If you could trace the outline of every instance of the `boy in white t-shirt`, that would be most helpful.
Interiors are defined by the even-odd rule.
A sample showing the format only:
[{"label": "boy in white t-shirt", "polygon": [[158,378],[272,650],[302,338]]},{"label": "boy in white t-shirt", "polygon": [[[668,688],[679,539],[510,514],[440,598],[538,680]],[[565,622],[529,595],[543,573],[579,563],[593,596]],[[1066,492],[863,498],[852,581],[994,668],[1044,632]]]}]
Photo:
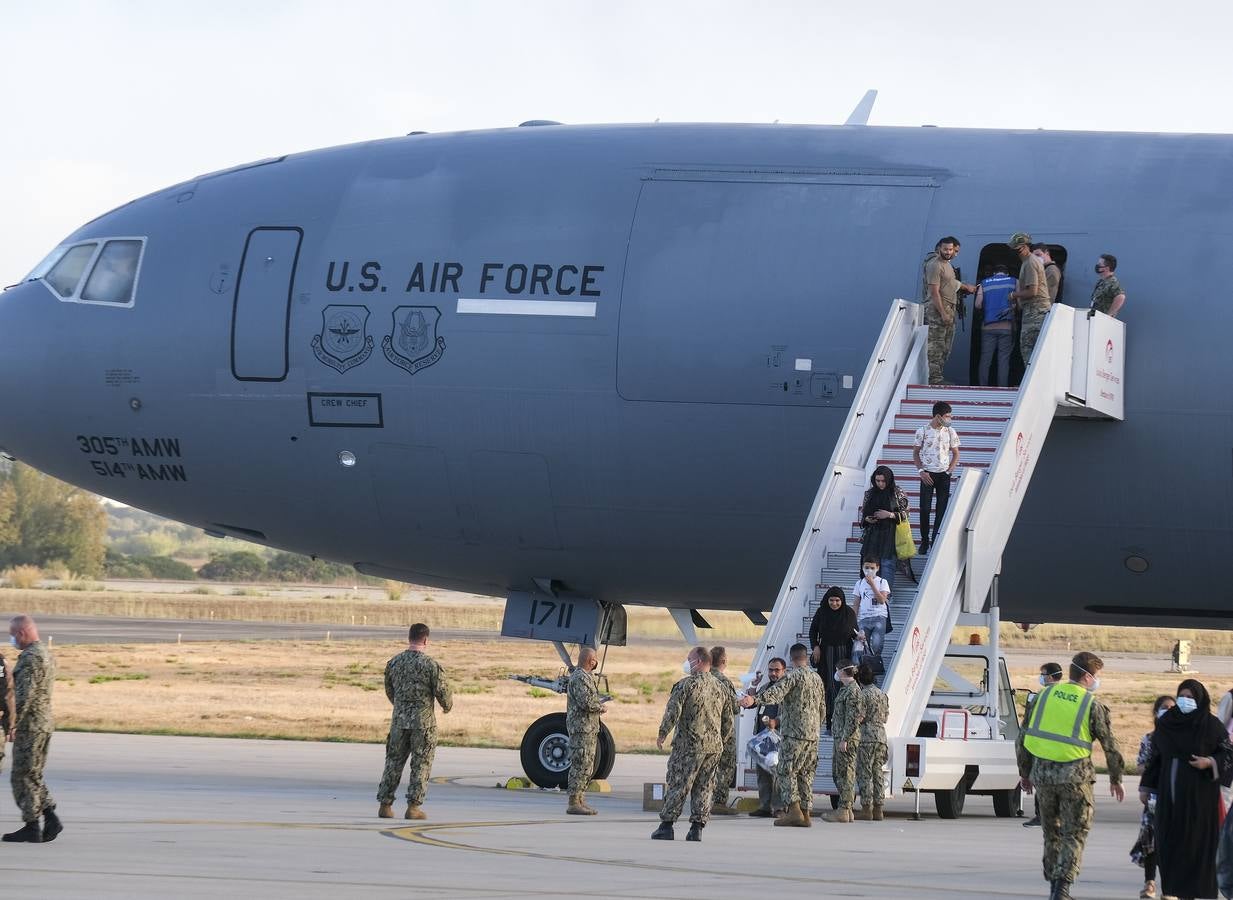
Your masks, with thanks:
[{"label": "boy in white t-shirt", "polygon": [[[921,482],[920,513],[921,555],[927,554],[940,526],[948,505],[952,475],[959,462],[960,438],[951,426],[952,406],[943,400],[933,404],[931,421],[917,430],[914,441],[913,460],[918,469]],[[937,508],[931,531],[931,510],[935,490],[937,494]]]},{"label": "boy in white t-shirt", "polygon": [[856,601],[858,624],[859,629],[865,636],[864,646],[857,645],[854,649],[854,661],[858,666],[864,655],[881,656],[888,620],[889,587],[885,579],[878,576],[880,562],[875,558],[866,558],[863,564],[863,577],[854,585],[853,593]]}]

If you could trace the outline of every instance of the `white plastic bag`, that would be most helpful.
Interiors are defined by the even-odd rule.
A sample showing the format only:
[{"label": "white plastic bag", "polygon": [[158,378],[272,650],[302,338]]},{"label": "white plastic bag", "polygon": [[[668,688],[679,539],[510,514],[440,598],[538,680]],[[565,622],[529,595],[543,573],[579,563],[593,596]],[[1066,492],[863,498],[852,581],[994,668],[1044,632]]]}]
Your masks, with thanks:
[{"label": "white plastic bag", "polygon": [[768,729],[750,738],[747,748],[751,757],[756,764],[767,772],[774,772],[778,762],[781,739],[777,731]]}]

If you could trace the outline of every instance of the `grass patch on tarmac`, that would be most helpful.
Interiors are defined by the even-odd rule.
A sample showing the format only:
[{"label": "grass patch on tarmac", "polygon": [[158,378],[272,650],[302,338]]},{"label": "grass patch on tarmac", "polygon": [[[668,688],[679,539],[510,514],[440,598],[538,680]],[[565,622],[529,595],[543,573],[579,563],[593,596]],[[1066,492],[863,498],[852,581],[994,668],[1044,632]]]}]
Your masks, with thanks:
[{"label": "grass patch on tarmac", "polygon": [[[398,641],[263,641],[250,643],[218,642],[171,645],[71,645],[54,647],[58,675],[54,698],[57,725],[64,730],[268,739],[382,743],[387,735],[390,707],[380,683],[385,661],[406,647]],[[539,716],[565,710],[564,697],[548,692],[530,697],[527,685],[503,677],[510,672],[534,672],[551,678],[561,667],[552,647],[531,642],[513,645],[473,641],[434,641],[430,652],[444,665],[455,689],[453,712],[438,715],[439,739],[445,745],[518,748],[525,728]],[[603,717],[621,752],[654,753],[658,726],[670,687],[679,677],[682,652],[678,647],[613,647],[606,660],[610,691],[616,698]],[[1160,659],[1143,659],[1141,672],[1103,672],[1100,696],[1110,707],[1123,754],[1132,761],[1142,734],[1150,728],[1150,701],[1159,693],[1172,693],[1181,677],[1161,672]],[[1012,668],[1012,681],[1020,689],[1035,685],[1037,669]],[[732,650],[729,674],[741,674],[750,662],[752,650]],[[133,671],[116,674],[117,662]]]}]

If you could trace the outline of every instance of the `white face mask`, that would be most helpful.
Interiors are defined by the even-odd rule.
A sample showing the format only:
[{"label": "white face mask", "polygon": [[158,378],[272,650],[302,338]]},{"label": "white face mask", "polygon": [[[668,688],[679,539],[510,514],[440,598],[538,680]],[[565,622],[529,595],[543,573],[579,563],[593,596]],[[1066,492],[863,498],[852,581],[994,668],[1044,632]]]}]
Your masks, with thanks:
[{"label": "white face mask", "polygon": [[693,674],[692,666],[689,659],[686,659],[683,663],[682,669],[685,675],[689,675]]},{"label": "white face mask", "polygon": [[1050,683],[1046,676],[1042,674],[1039,677],[1038,681],[1041,686],[1046,686]]},{"label": "white face mask", "polygon": [[863,571],[864,571],[865,575],[870,577],[875,576],[878,570],[873,567],[865,567]]},{"label": "white face mask", "polygon": [[16,636],[10,635],[10,644],[15,648],[19,648],[18,640],[17,640]]},{"label": "white face mask", "polygon": [[1197,702],[1194,698],[1188,697],[1180,696],[1176,698],[1176,706],[1184,714],[1188,714],[1194,712],[1197,708]]},{"label": "white face mask", "polygon": [[1157,710],[1155,714],[1155,718],[1159,719],[1167,712],[1169,707],[1162,707],[1161,709]]},{"label": "white face mask", "polygon": [[941,421],[944,426],[951,426],[952,422],[952,415],[945,415],[941,417]]}]

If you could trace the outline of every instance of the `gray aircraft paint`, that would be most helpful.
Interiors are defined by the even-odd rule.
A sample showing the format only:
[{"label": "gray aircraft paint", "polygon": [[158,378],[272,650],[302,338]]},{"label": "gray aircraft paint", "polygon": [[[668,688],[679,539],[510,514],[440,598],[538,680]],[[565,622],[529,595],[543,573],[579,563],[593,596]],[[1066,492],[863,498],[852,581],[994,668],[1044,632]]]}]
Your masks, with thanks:
[{"label": "gray aircraft paint", "polygon": [[[1233,603],[1212,564],[1229,545],[1232,433],[1227,381],[1230,316],[1219,261],[1233,227],[1233,141],[1230,137],[789,126],[645,126],[527,128],[404,138],[288,156],[196,179],[133,202],[81,227],[66,242],[113,236],[148,237],[133,308],[59,302],[45,285],[30,281],[0,294],[0,447],[63,480],[179,520],[422,583],[497,593],[553,577],[575,592],[611,601],[712,608],[769,608],[891,297],[918,297],[922,255],[948,232],[964,242],[959,263],[970,280],[981,248],[1021,229],[1067,250],[1066,300],[1085,306],[1098,253],[1115,252],[1128,298],[1127,421],[1055,423],[1004,561],[1003,616],[1015,620],[1193,623],[1192,608],[1225,625]],[[962,334],[947,374],[966,381],[967,348]],[[1126,570],[1131,554],[1151,562],[1144,575]],[[1093,612],[1086,607],[1128,607],[1145,615]]]}]

